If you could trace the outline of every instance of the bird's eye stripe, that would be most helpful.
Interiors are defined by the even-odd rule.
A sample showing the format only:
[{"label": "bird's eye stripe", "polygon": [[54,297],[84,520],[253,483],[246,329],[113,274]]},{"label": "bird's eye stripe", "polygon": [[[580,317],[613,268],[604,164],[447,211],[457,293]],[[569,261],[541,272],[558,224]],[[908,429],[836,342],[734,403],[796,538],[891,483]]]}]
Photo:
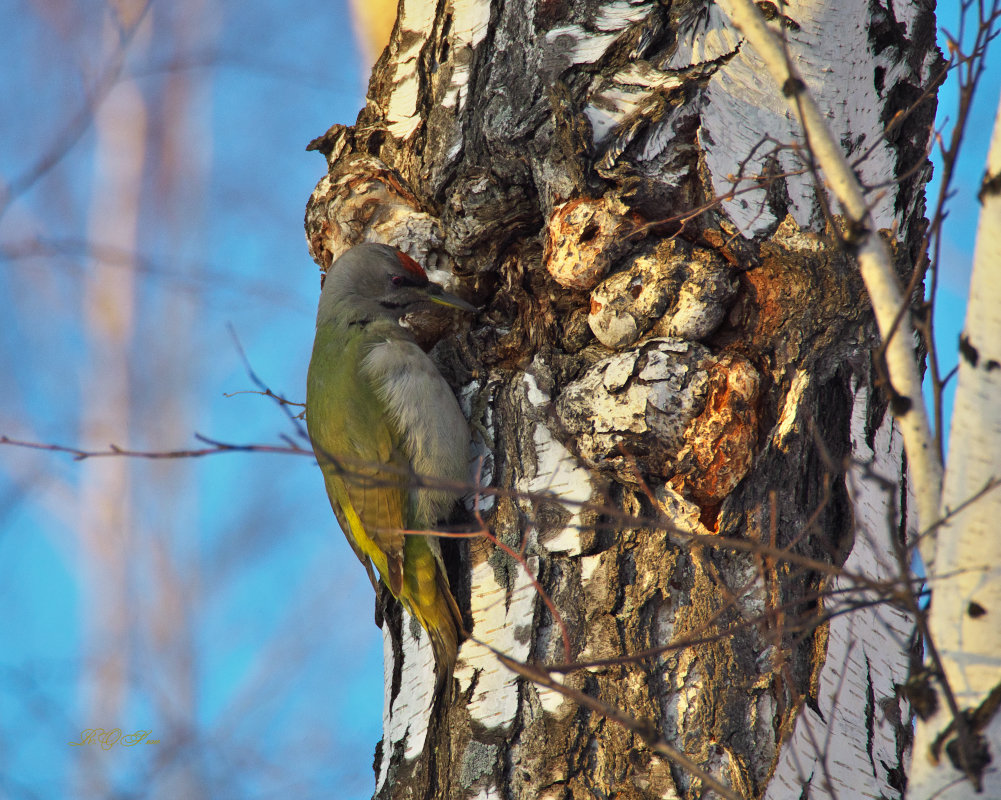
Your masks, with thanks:
[{"label": "bird's eye stripe", "polygon": [[398,275],[394,275],[391,279],[392,284],[395,286],[399,286],[418,287],[424,285],[424,283],[415,279],[406,276]]}]

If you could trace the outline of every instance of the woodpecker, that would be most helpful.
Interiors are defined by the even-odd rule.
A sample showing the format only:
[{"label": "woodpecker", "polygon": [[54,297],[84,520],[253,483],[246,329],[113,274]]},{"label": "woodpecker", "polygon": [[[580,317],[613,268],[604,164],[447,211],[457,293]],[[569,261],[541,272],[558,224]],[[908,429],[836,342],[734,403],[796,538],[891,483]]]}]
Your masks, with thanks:
[{"label": "woodpecker", "polygon": [[409,256],[389,246],[369,243],[355,246],[339,257],[327,271],[319,300],[315,339],[307,378],[306,423],[333,510],[351,546],[376,586],[372,565],[388,589],[429,634],[436,660],[439,685],[451,675],[463,623],[450,588],[436,537],[403,532],[430,530],[448,515],[461,492],[434,485],[435,481],[461,484],[467,480],[469,428],[452,391],[433,362],[399,321],[406,314],[438,304],[472,312],[477,309],[429,280],[423,268]]}]

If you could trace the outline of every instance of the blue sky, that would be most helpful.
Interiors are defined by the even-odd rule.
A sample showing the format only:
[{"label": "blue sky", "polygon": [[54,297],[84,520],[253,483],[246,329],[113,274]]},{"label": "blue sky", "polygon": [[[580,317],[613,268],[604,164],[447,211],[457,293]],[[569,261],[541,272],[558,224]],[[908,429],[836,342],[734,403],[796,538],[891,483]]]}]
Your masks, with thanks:
[{"label": "blue sky", "polygon": [[[154,5],[131,41],[120,80],[133,94],[118,99],[134,116],[141,110],[151,131],[143,157],[135,244],[141,259],[113,258],[104,275],[132,310],[127,335],[109,345],[93,332],[116,314],[87,319],[96,260],[87,243],[95,234],[128,238],[127,224],[103,215],[95,197],[104,185],[94,163],[103,136],[83,113],[117,37],[100,2],[53,4],[0,0],[0,75],[4,76],[5,113],[0,116],[0,185],[23,189],[0,218],[0,295],[9,302],[0,336],[0,434],[100,449],[109,443],[155,450],[197,446],[194,432],[229,442],[272,442],[297,434],[279,407],[259,394],[223,395],[254,388],[231,336],[234,331],[257,374],[276,392],[301,402],[312,336],[319,273],[307,254],[301,225],[305,202],[324,169],[323,159],[304,146],[335,122],[351,124],[364,99],[359,61],[343,2],[328,4],[308,18],[277,0],[182,2]],[[109,459],[74,462],[65,456],[0,447],[0,796],[15,798],[174,796],[236,797],[328,796],[331,785],[346,799],[371,796],[373,750],[381,734],[382,645],[367,579],[337,530],[315,466],[306,457],[235,454],[174,462],[128,461],[123,476]],[[939,324],[946,371],[954,363],[976,223],[976,192],[997,101],[1001,62],[998,52],[974,113],[946,242]],[[87,548],[77,531],[95,511],[83,504],[117,479],[125,488],[112,505],[122,525]],[[149,729],[161,744],[127,748],[69,747],[85,728]],[[125,665],[120,703],[106,717],[94,709],[95,670],[110,651]],[[940,96],[940,116],[952,114],[954,92],[947,86]],[[58,155],[39,178],[26,179],[47,152]],[[94,770],[110,779],[101,793],[88,780]],[[944,3],[939,20],[949,27],[956,13]],[[120,561],[130,566],[120,579],[107,578]],[[125,389],[106,377],[118,370]],[[107,158],[129,157],[119,146]]]},{"label": "blue sky", "polygon": [[[939,292],[935,319],[936,339],[943,376],[958,364],[958,342],[963,323],[980,206],[977,198],[1001,90],[1001,50],[995,41],[988,52],[982,83],[972,107],[953,187],[955,194],[950,202],[941,255]],[[958,86],[954,73],[939,92],[937,127],[948,135],[950,121],[955,120],[958,100]],[[959,30],[957,1],[949,0],[938,4],[938,24],[956,37]],[[930,200],[937,195],[941,166],[935,157],[935,173],[926,194]],[[945,394],[946,420],[951,411],[955,380],[947,386]],[[971,40],[971,32],[968,25],[963,45],[968,46]],[[940,44],[945,50],[945,38],[940,35]],[[948,439],[948,423],[943,434]]]},{"label": "blue sky", "polygon": [[[72,125],[114,49],[115,34],[98,1],[54,6],[2,0],[0,59],[7,110],[0,120],[0,173],[9,187],[48,151],[61,156],[0,218],[0,241],[6,254],[0,290],[13,306],[0,337],[0,369],[7,378],[0,406],[0,430],[10,436],[101,448],[109,443],[153,450],[197,446],[193,432],[232,442],[273,442],[296,433],[276,404],[256,394],[225,394],[254,388],[230,333],[232,329],[262,380],[292,400],[302,400],[320,275],[306,253],[302,224],[305,202],[326,165],[306,144],[335,122],[352,123],[363,102],[363,81],[344,3],[328,5],[323,15],[305,21],[278,1],[155,4],[132,40],[120,80],[138,93],[151,135],[144,158],[136,247],[143,258],[107,273],[112,282],[136,275],[130,294],[134,321],[122,349],[128,398],[122,403],[101,380],[102,347],[87,330],[84,279],[95,263],[84,242],[99,229],[117,237],[116,220],[96,222],[95,125]],[[326,796],[335,784],[346,798],[371,796],[373,750],[381,734],[382,647],[367,579],[338,532],[317,471],[307,457],[231,454],[198,461],[128,463],[128,516],[102,545],[127,554],[131,572],[120,585],[95,586],[107,564],[94,567],[75,530],[88,486],[115,467],[43,453],[0,451],[0,797],[192,796],[177,787],[195,785],[208,797]],[[130,630],[104,646],[122,654],[128,674],[118,712],[104,716],[93,710],[94,669],[103,651],[93,641],[121,605]],[[124,748],[70,747],[85,728],[148,729],[162,744]],[[107,796],[86,781],[90,762],[110,778]],[[101,420],[103,400],[125,413]]]}]

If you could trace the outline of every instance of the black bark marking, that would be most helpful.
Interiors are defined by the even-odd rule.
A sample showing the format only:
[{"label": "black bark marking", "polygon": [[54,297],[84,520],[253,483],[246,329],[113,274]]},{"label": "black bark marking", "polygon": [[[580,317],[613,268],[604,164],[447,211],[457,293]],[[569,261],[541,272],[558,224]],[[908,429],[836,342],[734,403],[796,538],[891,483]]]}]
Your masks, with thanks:
[{"label": "black bark marking", "polygon": [[960,354],[972,367],[976,368],[979,361],[979,351],[971,343],[967,335],[963,334],[960,338],[959,347]]},{"label": "black bark marking", "polygon": [[810,790],[812,782],[813,776],[812,772],[809,777],[805,781],[803,785],[802,790],[799,796],[798,800],[809,800],[810,796]]},{"label": "black bark marking", "polygon": [[993,197],[1001,195],[1001,173],[992,176],[988,175],[984,178],[980,191],[978,193],[978,200],[982,205],[988,197]]},{"label": "black bark marking", "polygon": [[790,97],[796,96],[803,92],[805,88],[805,84],[800,78],[790,77],[783,83],[782,90],[783,96]]},{"label": "black bark marking", "polygon": [[866,665],[866,703],[864,712],[866,733],[867,738],[866,745],[866,750],[872,769],[872,773],[874,777],[878,777],[876,765],[873,754],[875,734],[875,694],[872,679],[871,664],[867,655],[865,659]]},{"label": "black bark marking", "polygon": [[894,415],[898,417],[903,417],[910,411],[913,406],[913,401],[905,395],[895,394],[890,403]]}]

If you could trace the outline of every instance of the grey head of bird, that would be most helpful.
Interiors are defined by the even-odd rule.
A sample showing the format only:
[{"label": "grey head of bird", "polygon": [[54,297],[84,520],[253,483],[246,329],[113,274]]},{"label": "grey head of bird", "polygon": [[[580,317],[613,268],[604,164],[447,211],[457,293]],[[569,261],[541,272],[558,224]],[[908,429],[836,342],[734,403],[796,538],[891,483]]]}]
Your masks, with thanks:
[{"label": "grey head of bird", "polygon": [[423,268],[411,257],[386,244],[366,243],[353,247],[341,255],[327,270],[319,303],[318,323],[331,319],[371,320],[388,318],[397,321],[405,315],[439,305],[457,308],[467,311],[476,311],[475,307],[458,297],[447,292],[439,285],[430,281]]}]

